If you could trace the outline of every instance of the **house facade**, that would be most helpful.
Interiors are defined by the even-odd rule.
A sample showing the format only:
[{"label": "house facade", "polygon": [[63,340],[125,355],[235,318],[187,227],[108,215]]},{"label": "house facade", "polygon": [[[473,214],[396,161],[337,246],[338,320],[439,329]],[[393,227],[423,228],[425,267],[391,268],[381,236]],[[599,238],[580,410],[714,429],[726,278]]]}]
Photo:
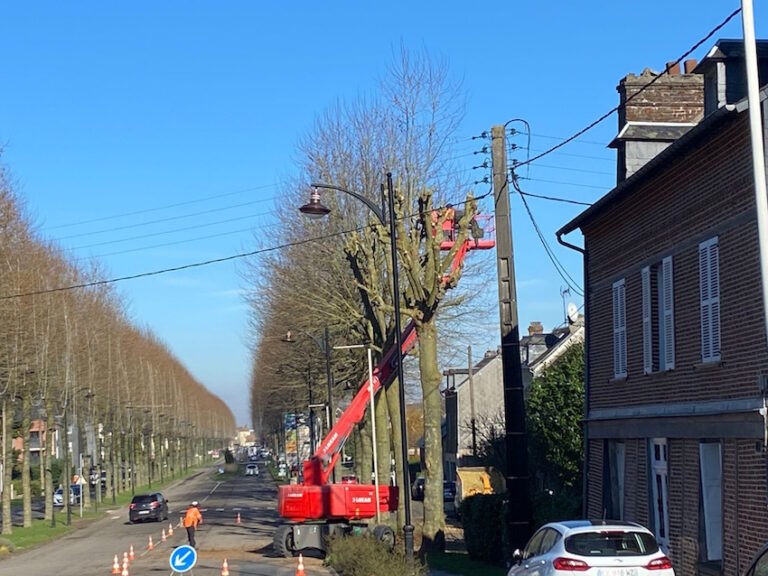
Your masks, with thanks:
[{"label": "house facade", "polygon": [[[580,228],[583,239],[586,309],[585,514],[590,517],[636,521],[652,529],[679,576],[741,574],[768,536],[766,383],[768,374],[768,347],[764,327],[743,49],[738,41],[720,41],[699,65],[686,61],[685,74],[676,69],[627,103],[626,99],[654,76],[650,71],[624,78],[618,88],[623,106],[617,139],[611,144],[618,150],[617,187],[557,232],[560,241],[575,248],[563,236]],[[762,86],[768,79],[768,44],[758,43]],[[763,118],[767,112],[765,88],[761,93]]]}]

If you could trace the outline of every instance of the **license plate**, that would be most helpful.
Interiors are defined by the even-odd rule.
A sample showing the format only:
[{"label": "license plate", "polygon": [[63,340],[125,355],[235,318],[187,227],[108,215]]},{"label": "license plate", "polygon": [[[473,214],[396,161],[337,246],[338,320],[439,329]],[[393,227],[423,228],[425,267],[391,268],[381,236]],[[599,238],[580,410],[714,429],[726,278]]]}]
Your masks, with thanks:
[{"label": "license plate", "polygon": [[139,511],[140,516],[141,515],[145,514],[149,514],[151,512],[148,510],[141,510],[143,511]]},{"label": "license plate", "polygon": [[636,567],[616,567],[614,568],[600,568],[597,572],[597,576],[637,576],[638,574]]}]

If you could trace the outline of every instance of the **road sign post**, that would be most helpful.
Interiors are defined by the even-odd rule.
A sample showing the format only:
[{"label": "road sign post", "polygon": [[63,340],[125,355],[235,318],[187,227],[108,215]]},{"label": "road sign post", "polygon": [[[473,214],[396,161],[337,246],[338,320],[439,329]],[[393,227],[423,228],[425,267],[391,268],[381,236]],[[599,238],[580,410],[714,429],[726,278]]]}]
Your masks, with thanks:
[{"label": "road sign post", "polygon": [[188,545],[181,545],[172,551],[169,558],[169,563],[171,568],[174,573],[182,574],[189,571],[195,566],[197,558],[197,554],[195,549]]}]

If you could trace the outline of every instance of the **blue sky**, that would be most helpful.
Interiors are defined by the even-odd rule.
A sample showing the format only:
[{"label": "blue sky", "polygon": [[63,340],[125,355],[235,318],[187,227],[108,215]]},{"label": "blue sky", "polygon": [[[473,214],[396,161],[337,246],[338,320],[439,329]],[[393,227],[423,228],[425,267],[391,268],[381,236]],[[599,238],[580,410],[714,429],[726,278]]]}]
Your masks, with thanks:
[{"label": "blue sky", "polygon": [[[0,138],[4,161],[44,233],[72,251],[73,257],[99,256],[114,277],[235,254],[252,247],[251,233],[270,220],[277,183],[294,173],[297,139],[310,128],[316,115],[338,100],[371,93],[400,44],[444,57],[468,91],[468,106],[455,154],[471,178],[480,180],[488,171],[471,169],[485,158],[473,153],[489,142],[470,138],[516,116],[531,123],[533,155],[588,124],[617,103],[616,85],[624,75],[649,67],[661,71],[739,6],[735,1],[626,2],[589,0],[540,2],[273,2],[8,2],[0,10]],[[230,404],[239,424],[248,422],[249,355],[245,344],[246,316],[236,264],[231,262],[120,284],[135,322],[151,327],[200,381]],[[617,132],[614,116],[578,141],[532,165],[522,185],[527,191],[593,202],[614,184],[615,156],[605,146]],[[512,199],[521,327],[540,319],[548,329],[562,321],[561,280],[546,257],[518,198]],[[572,276],[581,281],[580,258],[555,244],[554,231],[580,211],[578,207],[530,199],[534,216]],[[699,60],[717,38],[741,38],[741,21],[738,17],[694,54]],[[757,37],[768,37],[768,12],[763,1],[756,0]]]}]

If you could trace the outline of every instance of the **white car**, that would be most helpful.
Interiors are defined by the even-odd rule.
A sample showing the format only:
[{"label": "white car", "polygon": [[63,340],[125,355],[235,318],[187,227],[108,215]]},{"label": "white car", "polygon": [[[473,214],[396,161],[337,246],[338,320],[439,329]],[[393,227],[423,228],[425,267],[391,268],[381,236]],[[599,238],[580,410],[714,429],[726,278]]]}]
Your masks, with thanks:
[{"label": "white car", "polygon": [[256,463],[250,463],[246,465],[245,474],[246,475],[251,475],[258,476],[259,472],[258,467]]},{"label": "white car", "polygon": [[523,551],[515,550],[513,557],[514,563],[507,576],[573,576],[574,572],[588,576],[675,576],[670,560],[660,549],[653,534],[639,524],[629,523],[574,520],[546,524],[533,535]]}]

